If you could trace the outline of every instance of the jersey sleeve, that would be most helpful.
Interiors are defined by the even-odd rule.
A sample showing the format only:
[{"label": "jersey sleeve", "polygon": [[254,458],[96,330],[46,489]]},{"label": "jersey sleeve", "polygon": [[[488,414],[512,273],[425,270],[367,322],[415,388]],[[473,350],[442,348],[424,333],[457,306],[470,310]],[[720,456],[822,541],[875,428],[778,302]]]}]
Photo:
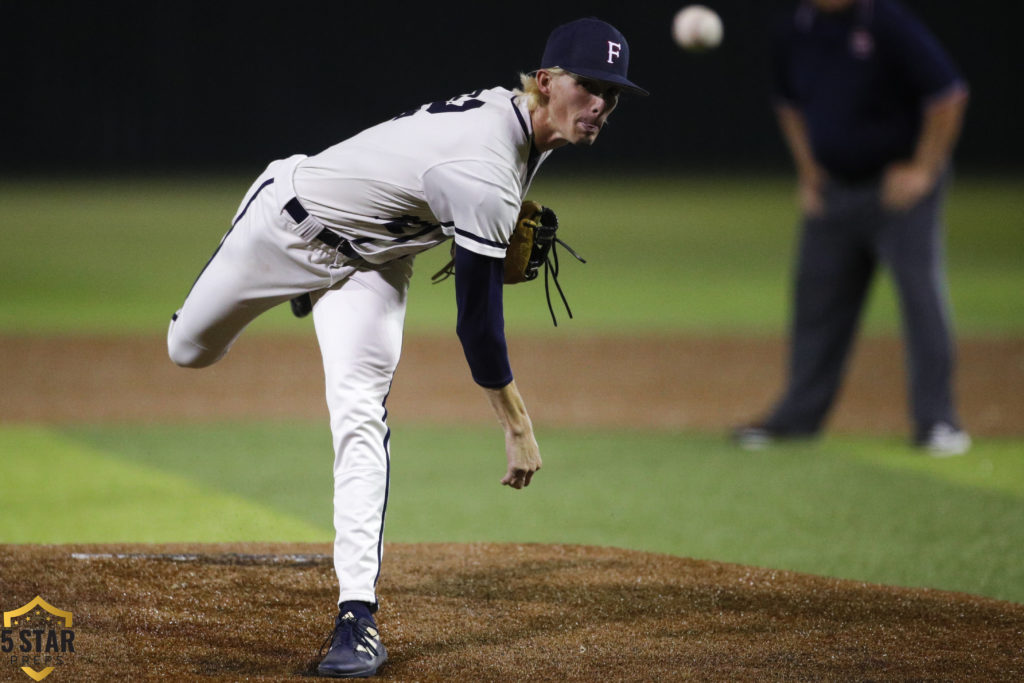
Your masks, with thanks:
[{"label": "jersey sleeve", "polygon": [[885,21],[884,28],[889,50],[893,51],[907,80],[922,99],[929,100],[943,95],[955,88],[967,88],[966,83],[954,61],[931,31],[906,10],[893,5],[883,17]]},{"label": "jersey sleeve", "polygon": [[423,179],[424,192],[430,208],[441,224],[445,234],[453,237],[457,245],[480,255],[495,258],[504,258],[508,243],[520,206],[516,180],[510,169],[506,171],[496,164],[471,160],[449,162],[432,167],[425,172]]}]

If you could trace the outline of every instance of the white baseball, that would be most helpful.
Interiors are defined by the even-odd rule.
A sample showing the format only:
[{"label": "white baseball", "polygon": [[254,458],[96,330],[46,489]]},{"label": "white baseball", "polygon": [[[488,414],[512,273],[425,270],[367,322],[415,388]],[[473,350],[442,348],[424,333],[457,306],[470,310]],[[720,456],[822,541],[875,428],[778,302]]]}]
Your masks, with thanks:
[{"label": "white baseball", "polygon": [[721,43],[723,36],[723,24],[718,14],[713,10],[703,5],[689,5],[678,11],[674,18],[672,28],[672,34],[675,41],[680,47],[692,51],[701,51],[715,48]]}]

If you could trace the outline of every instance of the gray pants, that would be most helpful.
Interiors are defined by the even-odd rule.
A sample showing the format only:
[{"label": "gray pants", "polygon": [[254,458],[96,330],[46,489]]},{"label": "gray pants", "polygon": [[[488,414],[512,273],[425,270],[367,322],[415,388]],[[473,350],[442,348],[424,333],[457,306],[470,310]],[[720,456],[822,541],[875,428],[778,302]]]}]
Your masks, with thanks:
[{"label": "gray pants", "polygon": [[805,220],[802,227],[795,285],[795,297],[787,389],[765,424],[772,429],[789,434],[813,434],[818,432],[835,399],[871,281],[880,262],[889,268],[900,300],[908,364],[910,412],[918,438],[938,421],[960,426],[953,404],[951,381],[954,355],[945,277],[941,212],[948,180],[947,174],[926,197],[908,211],[896,213],[881,209],[879,183],[852,186],[833,183],[825,190],[825,214]]}]

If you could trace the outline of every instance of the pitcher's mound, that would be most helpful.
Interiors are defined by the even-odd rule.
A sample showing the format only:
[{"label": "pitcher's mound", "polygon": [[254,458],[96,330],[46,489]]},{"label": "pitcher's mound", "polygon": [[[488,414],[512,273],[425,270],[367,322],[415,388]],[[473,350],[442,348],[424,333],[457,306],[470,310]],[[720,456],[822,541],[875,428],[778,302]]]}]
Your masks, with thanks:
[{"label": "pitcher's mound", "polygon": [[[378,674],[385,680],[449,681],[742,680],[1024,680],[1024,605],[947,592],[889,587],[632,551],[580,546],[491,544],[389,544],[379,587],[379,626],[391,658]],[[332,628],[336,587],[328,545],[246,545],[3,546],[0,556],[0,610],[12,612],[39,595],[52,606],[73,613],[74,653],[63,654],[53,681],[167,679],[278,680],[315,675],[317,648]],[[20,677],[21,653],[4,650],[2,678]],[[17,650],[19,625],[12,628]]]}]

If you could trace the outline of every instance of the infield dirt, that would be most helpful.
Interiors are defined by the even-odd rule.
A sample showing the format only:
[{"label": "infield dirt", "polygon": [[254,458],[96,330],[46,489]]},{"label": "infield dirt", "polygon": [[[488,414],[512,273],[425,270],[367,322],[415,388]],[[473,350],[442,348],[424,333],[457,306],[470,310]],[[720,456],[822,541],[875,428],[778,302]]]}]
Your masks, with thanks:
[{"label": "infield dirt", "polygon": [[[380,679],[408,681],[925,680],[1020,681],[1024,675],[1024,606],[947,592],[891,588],[790,573],[614,549],[557,545],[391,544],[379,588],[379,626],[391,659],[380,671]],[[76,653],[54,672],[52,681],[175,680],[288,680],[314,675],[318,645],[330,632],[336,590],[327,546],[8,546],[1,563],[4,605],[18,606],[34,598],[44,575],[48,602],[74,613]],[[16,668],[0,661],[0,677],[23,676]]]},{"label": "infield dirt", "polygon": [[[421,681],[772,680],[1024,680],[1024,605],[947,592],[886,587],[792,573],[607,548],[541,545],[389,544],[380,585],[380,628],[392,658],[379,674],[383,680]],[[314,675],[317,646],[330,632],[336,588],[327,545],[245,545],[202,546],[0,546],[0,609],[13,610],[41,593],[51,604],[74,613],[77,651],[46,680],[286,680]],[[318,351],[312,339],[246,337],[219,366],[198,373],[172,367],[160,338],[53,338],[0,336],[0,421],[49,423],[325,416]],[[759,414],[780,388],[785,350],[779,341],[699,338],[512,340],[512,363],[534,417],[554,425],[720,430]],[[388,408],[394,420],[493,422],[488,406],[470,380],[455,338],[408,338]],[[964,421],[975,436],[1024,434],[1024,341],[969,340],[960,342],[959,396]],[[902,353],[896,340],[863,340],[830,428],[847,432],[907,433]],[[29,680],[7,656],[0,660],[0,680]]]},{"label": "infield dirt", "polygon": [[[326,418],[319,351],[312,333],[307,337],[244,336],[223,361],[202,371],[182,370],[168,361],[163,337],[34,337],[0,336],[0,422],[84,422],[108,420],[209,420],[231,418]],[[510,338],[511,362],[534,421],[560,426],[723,430],[762,414],[782,387],[786,349],[780,340],[712,337],[590,338]],[[471,379],[455,334],[444,337],[407,337],[388,405],[391,420],[493,424],[491,409]],[[958,344],[957,398],[965,425],[975,436],[1024,434],[1024,339],[966,339]],[[852,433],[909,434],[902,346],[898,340],[871,338],[859,342],[829,428]]]}]

